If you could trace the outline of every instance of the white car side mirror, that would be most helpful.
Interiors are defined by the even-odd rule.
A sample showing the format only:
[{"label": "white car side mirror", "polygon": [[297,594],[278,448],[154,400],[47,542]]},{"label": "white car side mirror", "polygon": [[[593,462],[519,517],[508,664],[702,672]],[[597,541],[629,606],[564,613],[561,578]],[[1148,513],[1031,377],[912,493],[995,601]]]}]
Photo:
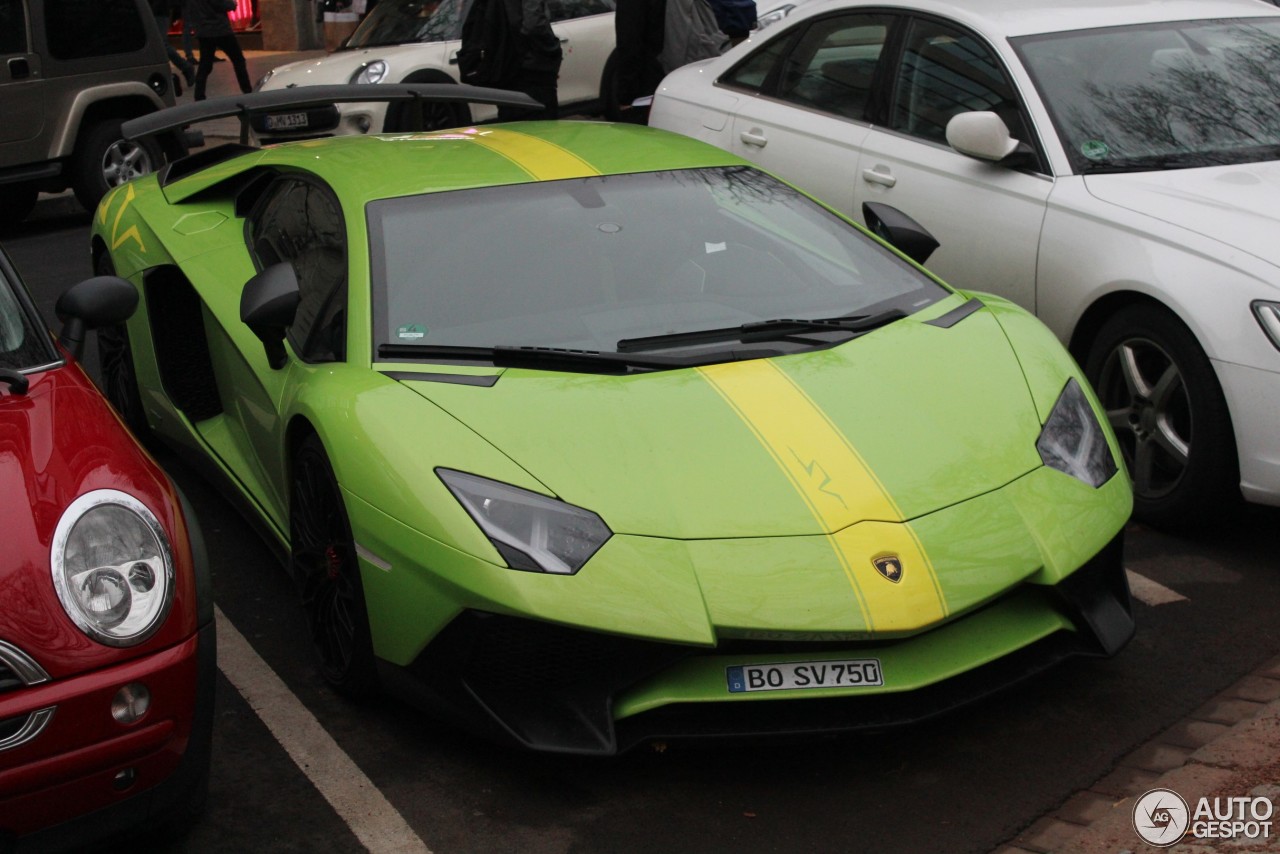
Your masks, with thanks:
[{"label": "white car side mirror", "polygon": [[946,137],[949,144],[960,153],[980,159],[995,162],[1003,160],[1019,148],[1019,142],[1012,137],[1006,124],[996,113],[988,111],[972,111],[954,115],[946,125]]}]

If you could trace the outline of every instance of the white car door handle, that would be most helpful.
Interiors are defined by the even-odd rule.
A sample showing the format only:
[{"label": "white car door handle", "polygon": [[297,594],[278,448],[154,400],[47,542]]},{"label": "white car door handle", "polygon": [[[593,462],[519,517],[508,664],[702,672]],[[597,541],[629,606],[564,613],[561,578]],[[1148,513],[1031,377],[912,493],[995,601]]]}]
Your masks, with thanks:
[{"label": "white car door handle", "polygon": [[863,179],[869,183],[878,184],[887,187],[893,187],[896,183],[896,178],[888,168],[883,165],[863,170]]},{"label": "white car door handle", "polygon": [[744,144],[763,148],[767,143],[767,139],[763,132],[759,128],[755,128],[749,131],[744,131],[740,133],[740,139]]}]

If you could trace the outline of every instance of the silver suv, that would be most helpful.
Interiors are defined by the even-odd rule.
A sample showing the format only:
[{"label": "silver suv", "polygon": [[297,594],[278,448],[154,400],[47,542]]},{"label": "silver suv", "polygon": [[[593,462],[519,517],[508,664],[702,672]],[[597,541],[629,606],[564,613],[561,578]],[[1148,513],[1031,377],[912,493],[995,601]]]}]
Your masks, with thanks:
[{"label": "silver suv", "polygon": [[92,211],[108,189],[159,167],[163,152],[157,142],[129,142],[120,137],[120,121],[174,105],[174,80],[153,13],[145,0],[0,0],[0,230],[20,222],[32,209],[38,192],[59,192],[70,187],[84,206]]}]

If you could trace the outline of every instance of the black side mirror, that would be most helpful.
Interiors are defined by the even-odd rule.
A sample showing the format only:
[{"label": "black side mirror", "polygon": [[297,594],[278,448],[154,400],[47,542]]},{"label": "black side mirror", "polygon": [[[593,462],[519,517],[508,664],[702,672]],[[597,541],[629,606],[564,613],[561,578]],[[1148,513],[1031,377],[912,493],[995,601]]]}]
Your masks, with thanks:
[{"label": "black side mirror", "polygon": [[294,269],[290,263],[279,263],[266,268],[249,280],[243,288],[240,307],[240,318],[262,342],[270,367],[276,370],[283,368],[287,362],[287,355],[283,343],[287,329],[294,321],[300,300],[300,290]]},{"label": "black side mirror", "polygon": [[55,313],[64,324],[58,340],[77,360],[82,359],[85,335],[88,330],[124,323],[135,312],[139,299],[138,292],[131,282],[116,276],[98,276],[83,281],[63,291],[55,306]]},{"label": "black side mirror", "polygon": [[927,259],[940,244],[926,229],[911,218],[897,209],[887,204],[872,202],[864,202],[862,209],[867,228],[874,234],[894,246],[918,264],[923,265]]}]

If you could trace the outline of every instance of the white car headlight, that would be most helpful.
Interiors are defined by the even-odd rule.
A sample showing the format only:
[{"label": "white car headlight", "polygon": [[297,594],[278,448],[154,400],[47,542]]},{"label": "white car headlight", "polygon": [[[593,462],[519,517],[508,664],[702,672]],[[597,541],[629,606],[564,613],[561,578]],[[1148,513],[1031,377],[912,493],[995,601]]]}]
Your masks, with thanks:
[{"label": "white car headlight", "polygon": [[511,485],[449,469],[436,469],[440,478],[490,540],[511,568],[559,574],[575,574],[611,536],[612,532],[598,515],[588,510]]},{"label": "white car headlight", "polygon": [[1259,300],[1252,303],[1252,309],[1259,323],[1275,347],[1280,350],[1280,303]]},{"label": "white car headlight", "polygon": [[1118,470],[1105,434],[1090,403],[1077,381],[1073,377],[1068,382],[1055,405],[1037,441],[1037,448],[1045,465],[1072,476],[1096,488],[1107,482]]},{"label": "white car headlight", "polygon": [[376,84],[385,81],[389,72],[389,66],[387,62],[382,60],[374,60],[363,65],[351,78],[350,82],[354,84]]},{"label": "white car headlight", "polygon": [[261,91],[264,86],[274,75],[274,70],[268,70],[265,74],[261,76],[253,87],[254,91]]},{"label": "white car headlight", "polygon": [[169,613],[174,598],[174,568],[168,537],[154,514],[136,498],[120,491],[104,489],[86,493],[71,503],[63,513],[56,528],[51,551],[51,566],[54,585],[61,604],[72,621],[89,636],[104,645],[123,647],[139,644],[155,633]]}]

